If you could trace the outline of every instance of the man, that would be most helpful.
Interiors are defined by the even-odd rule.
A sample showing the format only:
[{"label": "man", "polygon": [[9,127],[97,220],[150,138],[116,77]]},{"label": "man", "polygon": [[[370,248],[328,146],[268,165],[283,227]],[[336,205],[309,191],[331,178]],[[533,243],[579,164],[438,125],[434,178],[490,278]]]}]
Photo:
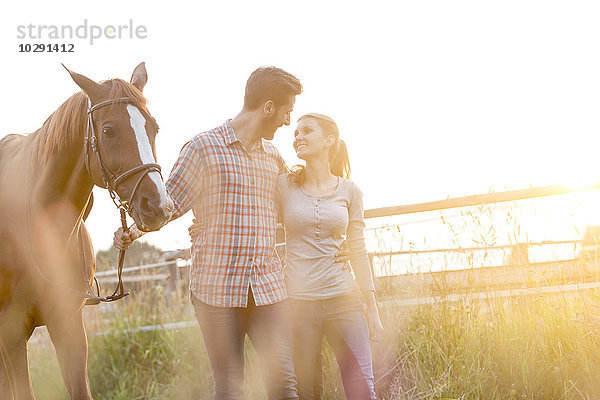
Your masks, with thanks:
[{"label": "man", "polygon": [[[200,133],[184,146],[166,184],[167,190],[175,205],[173,220],[191,210],[204,227],[192,245],[192,264],[190,270],[190,295],[203,336],[215,380],[215,399],[241,399],[243,395],[244,371],[244,340],[247,333],[255,348],[263,368],[269,399],[297,399],[296,384],[293,368],[293,351],[290,316],[285,300],[287,296],[282,266],[275,251],[276,213],[275,206],[276,178],[288,170],[278,150],[269,142],[279,127],[290,124],[290,115],[293,110],[296,96],[302,92],[302,85],[296,77],[276,67],[260,67],[251,74],[246,85],[243,109],[232,119],[210,131]],[[116,231],[114,243],[117,248],[124,248],[143,234],[134,225],[128,232]]]}]

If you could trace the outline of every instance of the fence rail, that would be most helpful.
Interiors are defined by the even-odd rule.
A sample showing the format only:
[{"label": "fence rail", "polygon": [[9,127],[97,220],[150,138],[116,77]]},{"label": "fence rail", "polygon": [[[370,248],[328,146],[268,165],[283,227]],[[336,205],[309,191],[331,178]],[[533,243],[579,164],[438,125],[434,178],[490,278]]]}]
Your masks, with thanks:
[{"label": "fence rail", "polygon": [[396,255],[428,254],[435,253],[451,253],[453,252],[458,253],[478,251],[498,250],[505,249],[510,249],[520,245],[535,246],[569,244],[579,244],[584,242],[581,240],[565,240],[561,241],[549,241],[529,242],[525,243],[490,246],[462,247],[454,248],[444,248],[424,250],[406,250],[400,251],[378,252],[369,252],[369,255],[375,257],[384,257]]},{"label": "fence rail", "polygon": [[[386,257],[400,255],[411,255],[441,253],[462,253],[466,252],[510,249],[519,245],[510,244],[505,245],[467,247],[451,248],[444,248],[424,250],[409,250],[381,252],[368,252],[369,257]],[[125,275],[137,272],[155,269],[174,267],[175,266],[180,268],[189,266],[188,261],[183,265],[178,265],[177,261],[168,261],[123,268],[122,273]],[[550,241],[528,242],[523,244],[529,246],[558,245],[563,244],[582,244],[583,240],[563,240],[561,241]],[[97,278],[103,282],[116,282],[117,280],[110,277],[115,276],[119,273],[115,268],[107,271],[100,271],[95,274]],[[146,280],[160,280],[169,277],[162,274],[156,274],[152,275],[146,275]],[[131,277],[124,276],[123,281],[137,282],[144,279],[135,279]],[[277,246],[285,246],[285,243],[278,243]],[[188,252],[189,249],[183,249],[182,252]]]},{"label": "fence rail", "polygon": [[600,182],[589,187],[574,189],[568,188],[563,185],[552,185],[500,192],[477,194],[429,202],[378,208],[365,210],[365,218],[375,218],[442,210],[487,204],[537,198],[600,189]]},{"label": "fence rail", "polygon": [[[129,274],[134,272],[138,272],[146,270],[168,267],[177,266],[177,261],[165,261],[167,262],[162,262],[143,265],[128,267],[124,267],[122,271],[123,274]],[[102,278],[111,276],[118,275],[117,269],[111,269],[111,270],[95,272],[95,276],[98,278]]]}]

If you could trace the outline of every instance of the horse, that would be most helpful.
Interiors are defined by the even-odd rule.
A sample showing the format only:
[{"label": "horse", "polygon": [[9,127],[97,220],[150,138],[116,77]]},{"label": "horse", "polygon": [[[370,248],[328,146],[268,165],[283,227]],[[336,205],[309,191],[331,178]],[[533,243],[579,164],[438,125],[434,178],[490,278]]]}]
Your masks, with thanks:
[{"label": "horse", "polygon": [[91,207],[93,186],[107,188],[116,204],[127,211],[142,231],[156,231],[171,219],[173,204],[167,194],[156,159],[155,142],[158,126],[147,108],[143,90],[148,80],[145,65],[141,62],[135,69],[130,80],[114,79],[98,82],[66,69],[81,91],[70,97],[52,113],[38,130],[27,135],[8,135],[0,141],[0,394],[14,400],[35,399],[29,374],[27,355],[27,342],[36,327],[45,325],[55,348],[64,382],[71,399],[92,399],[87,372],[88,344],[81,311],[87,300],[107,300],[90,294],[95,268],[94,251],[84,221]]}]

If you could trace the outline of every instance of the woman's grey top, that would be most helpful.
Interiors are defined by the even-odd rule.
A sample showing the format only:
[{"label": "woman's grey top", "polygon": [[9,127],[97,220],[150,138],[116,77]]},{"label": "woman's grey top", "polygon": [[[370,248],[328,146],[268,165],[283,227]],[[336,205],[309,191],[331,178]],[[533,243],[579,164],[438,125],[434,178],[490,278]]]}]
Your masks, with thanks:
[{"label": "woman's grey top", "polygon": [[294,183],[289,173],[278,177],[278,203],[279,218],[285,228],[286,236],[286,264],[285,269],[286,281],[289,297],[294,299],[313,300],[329,298],[349,293],[356,289],[357,284],[348,266],[343,263],[336,263],[334,257],[338,252],[343,241],[347,239],[351,253],[350,262],[361,291],[374,290],[373,279],[364,240],[364,226],[362,195],[360,190],[353,182],[340,178],[335,192],[327,195],[312,195],[304,191],[300,185]]}]

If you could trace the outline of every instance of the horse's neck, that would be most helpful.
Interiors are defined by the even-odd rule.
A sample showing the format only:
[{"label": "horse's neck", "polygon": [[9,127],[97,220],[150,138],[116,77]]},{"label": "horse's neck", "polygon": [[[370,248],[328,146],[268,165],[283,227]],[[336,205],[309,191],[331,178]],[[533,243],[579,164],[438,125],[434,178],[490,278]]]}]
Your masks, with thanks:
[{"label": "horse's neck", "polygon": [[[43,250],[42,254],[53,254],[59,261],[66,255],[62,251],[72,247],[76,240],[85,207],[90,196],[93,186],[88,176],[83,157],[82,144],[74,140],[73,143],[67,143],[60,149],[37,160],[30,160],[28,168],[28,196],[27,201],[28,227],[30,235],[38,247]],[[37,155],[35,149],[31,155]]]},{"label": "horse's neck", "polygon": [[[82,140],[75,139],[59,150],[49,155],[42,161],[38,161],[36,171],[30,171],[29,176],[34,182],[36,203],[40,206],[51,206],[57,203],[68,204],[80,213],[84,209],[92,190],[93,186],[85,166]],[[84,131],[72,136],[83,138]]]}]

